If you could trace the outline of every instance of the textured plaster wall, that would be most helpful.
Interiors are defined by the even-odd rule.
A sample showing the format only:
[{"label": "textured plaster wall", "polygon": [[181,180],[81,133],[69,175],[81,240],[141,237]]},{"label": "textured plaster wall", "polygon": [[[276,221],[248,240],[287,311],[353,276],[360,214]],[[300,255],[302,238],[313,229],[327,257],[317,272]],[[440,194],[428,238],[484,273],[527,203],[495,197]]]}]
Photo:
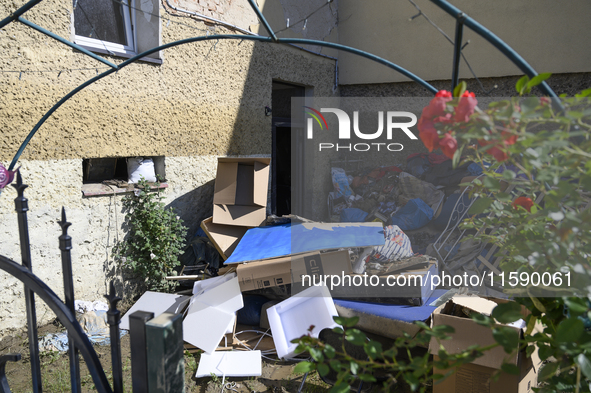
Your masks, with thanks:
[{"label": "textured plaster wall", "polygon": [[[486,1],[456,0],[451,3],[491,31],[515,50],[538,72],[566,73],[590,71],[591,55],[588,38],[588,16],[591,11],[591,3],[584,0],[561,2],[550,0],[510,0]],[[451,79],[453,46],[426,18],[419,16],[416,8],[408,1],[370,0],[339,0],[339,43],[356,47],[390,60],[426,80]],[[478,77],[497,77],[523,74],[516,66],[494,47],[468,28],[464,28],[463,43],[470,42],[462,51]],[[408,81],[406,77],[392,70],[388,70],[368,60],[360,60],[344,52],[339,58],[342,84],[382,83]],[[429,0],[416,0],[415,2],[429,19],[446,33],[453,42],[456,20]],[[471,73],[463,60],[460,67],[460,78],[471,78]]]},{"label": "textured plaster wall", "polygon": [[[193,235],[201,220],[210,214],[217,155],[271,155],[271,118],[264,115],[264,107],[271,105],[272,80],[277,79],[312,87],[314,96],[333,95],[334,61],[288,46],[257,44],[247,41],[211,41],[180,46],[164,51],[164,64],[136,63],[88,87],[57,110],[39,130],[19,160],[25,183],[31,186],[25,191],[30,203],[29,218],[33,256],[33,270],[61,297],[62,289],[58,245],[60,208],[65,205],[72,226],[70,232],[74,240],[74,275],[77,299],[102,300],[108,278],[119,275],[119,269],[112,263],[111,248],[116,240],[122,238],[121,196],[82,197],[82,158],[147,155],[165,156],[168,187],[164,192],[167,204],[176,208]],[[102,64],[21,25],[13,23],[0,30],[0,71],[24,71],[19,80],[19,73],[0,72],[0,162],[7,166],[28,133],[48,109],[72,89],[106,69]],[[0,273],[0,334],[8,330],[21,328],[25,325],[23,286],[4,273]],[[24,16],[63,37],[69,37],[71,2],[64,0],[45,0]],[[15,190],[8,188],[0,196],[0,253],[20,263],[14,208]],[[169,15],[161,8],[161,15],[172,22],[162,22],[162,43],[213,32],[225,33],[230,31],[184,17]],[[4,16],[15,10],[18,5],[8,0],[0,0],[0,15]],[[40,324],[54,316],[40,305]],[[119,64],[123,59],[109,58]]]}]

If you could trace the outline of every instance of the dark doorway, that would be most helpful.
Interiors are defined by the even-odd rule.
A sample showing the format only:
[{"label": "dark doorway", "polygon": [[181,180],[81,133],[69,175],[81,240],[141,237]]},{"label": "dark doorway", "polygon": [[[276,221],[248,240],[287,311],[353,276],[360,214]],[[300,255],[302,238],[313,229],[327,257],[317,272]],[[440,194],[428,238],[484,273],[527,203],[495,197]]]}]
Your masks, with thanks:
[{"label": "dark doorway", "polygon": [[291,104],[292,98],[305,96],[305,87],[278,81],[273,81],[272,88],[272,159],[271,163],[272,177],[272,190],[271,207],[272,213],[278,216],[286,215],[292,213],[292,203],[291,199],[292,185],[292,131]]}]

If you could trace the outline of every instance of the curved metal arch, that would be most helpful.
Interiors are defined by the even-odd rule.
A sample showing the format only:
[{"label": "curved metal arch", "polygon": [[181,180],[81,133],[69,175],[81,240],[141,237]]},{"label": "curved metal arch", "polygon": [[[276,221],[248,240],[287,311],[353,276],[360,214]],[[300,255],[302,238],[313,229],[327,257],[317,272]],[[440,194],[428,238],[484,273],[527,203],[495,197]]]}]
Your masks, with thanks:
[{"label": "curved metal arch", "polygon": [[62,104],[89,85],[137,61],[146,56],[159,51],[184,44],[202,41],[213,40],[246,40],[262,42],[285,44],[308,44],[322,46],[349,52],[369,59],[391,68],[423,86],[433,94],[437,93],[438,90],[426,81],[400,66],[380,57],[358,49],[339,44],[317,40],[307,39],[279,38],[275,40],[270,37],[241,35],[210,35],[190,38],[176,41],[156,47],[141,53],[121,63],[116,68],[112,68],[94,77],[80,85],[71,91],[46,112],[46,113],[34,127],[25,139],[13,159],[8,169],[13,170],[20,156],[29,142],[41,126]]},{"label": "curved metal arch", "polygon": [[[490,43],[510,60],[523,72],[529,77],[532,78],[538,75],[538,74],[517,52],[492,32],[475,20],[464,13],[458,8],[452,5],[445,0],[430,0],[436,5],[444,11],[456,19],[461,18],[463,19],[463,24],[472,30]],[[550,97],[557,98],[556,94],[545,81],[538,86],[542,91]]]},{"label": "curved metal arch", "polygon": [[36,293],[51,309],[66,328],[70,336],[74,341],[78,350],[82,354],[97,390],[102,393],[112,393],[112,390],[107,379],[97,355],[86,335],[78,323],[74,315],[51,289],[35,275],[25,267],[22,266],[4,256],[0,255],[0,269],[6,272],[21,281],[29,289]]}]

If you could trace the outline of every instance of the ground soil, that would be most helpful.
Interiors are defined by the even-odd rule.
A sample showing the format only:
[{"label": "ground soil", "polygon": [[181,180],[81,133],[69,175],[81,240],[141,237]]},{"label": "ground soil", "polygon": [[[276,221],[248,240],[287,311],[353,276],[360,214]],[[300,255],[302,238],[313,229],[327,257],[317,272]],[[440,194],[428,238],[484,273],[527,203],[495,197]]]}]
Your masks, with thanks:
[{"label": "ground soil", "polygon": [[[257,378],[228,378],[225,382],[235,382],[235,390],[240,393],[265,392],[297,392],[302,382],[302,375],[293,373],[294,363],[263,361],[263,367],[262,376]],[[13,393],[25,393],[32,392],[30,362],[27,334],[4,337],[0,342],[0,355],[11,353],[21,353],[22,359],[17,362],[8,362],[6,366],[6,373],[8,382]],[[70,384],[69,362],[67,353],[62,353],[55,351],[47,351],[41,353],[40,357],[44,392],[71,392]],[[198,362],[199,354],[192,354],[185,352],[185,387],[187,393],[213,393],[222,391],[221,378],[194,378]],[[129,335],[125,335],[121,341],[122,363],[124,378],[124,392],[132,392]],[[327,392],[331,386],[325,383],[314,372],[307,379],[301,392]],[[112,381],[110,346],[94,346],[108,378]],[[88,370],[81,359],[81,376],[82,392],[92,392],[96,391]],[[39,329],[39,337],[65,330],[57,323],[44,326]]]},{"label": "ground soil", "polygon": [[[276,362],[263,360],[262,376],[245,378],[227,378],[226,382],[236,383],[232,390],[225,389],[225,393],[282,392],[297,393],[302,383],[303,375],[292,373],[296,363]],[[9,385],[13,393],[27,393],[32,392],[30,362],[27,334],[23,333],[5,337],[0,340],[0,356],[9,353],[19,353],[23,356],[19,362],[7,362],[6,367],[6,374]],[[71,392],[68,354],[55,351],[47,351],[41,353],[40,357],[42,374],[43,391],[51,393]],[[222,392],[222,378],[194,378],[200,354],[185,352],[185,388],[187,393],[217,393]],[[130,341],[129,335],[125,335],[121,340],[122,364],[124,379],[124,392],[132,392]],[[307,378],[301,391],[317,393],[328,392],[332,386],[323,382],[314,371]],[[100,360],[108,379],[112,382],[111,363],[111,350],[109,345],[95,345],[94,348]],[[80,364],[82,392],[92,392],[96,391],[91,377],[82,358]],[[47,334],[65,331],[62,326],[57,322],[39,328],[39,338]],[[367,386],[362,391],[366,393],[382,391],[378,386]],[[405,385],[399,385],[394,391],[403,393],[410,392],[409,387]]]}]

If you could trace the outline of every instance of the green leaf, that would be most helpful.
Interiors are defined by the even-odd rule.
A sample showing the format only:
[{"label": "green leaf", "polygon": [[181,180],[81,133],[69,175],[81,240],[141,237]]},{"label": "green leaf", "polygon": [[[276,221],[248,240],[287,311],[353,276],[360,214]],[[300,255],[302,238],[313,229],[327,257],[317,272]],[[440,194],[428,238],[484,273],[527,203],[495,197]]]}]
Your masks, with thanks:
[{"label": "green leaf", "polygon": [[329,393],[348,393],[350,389],[349,384],[348,384],[345,382],[338,382],[340,383],[334,385],[330,390]]},{"label": "green leaf", "polygon": [[499,343],[504,349],[506,353],[510,353],[515,350],[516,350],[519,342],[519,336],[517,330],[513,328],[504,326],[497,328],[493,329],[493,337],[497,343]]},{"label": "green leaf", "polygon": [[539,344],[539,353],[538,351],[539,356],[542,361],[547,359],[552,356],[553,356],[554,352],[554,350],[553,348],[549,346],[544,344],[544,345]]},{"label": "green leaf", "polygon": [[369,374],[359,374],[358,376],[361,381],[366,382],[376,382],[376,378]]},{"label": "green leaf", "polygon": [[481,325],[488,326],[490,326],[493,322],[492,318],[489,317],[478,313],[473,313],[471,316],[472,319],[477,323]]},{"label": "green leaf", "polygon": [[354,327],[357,323],[359,321],[359,317],[355,316],[350,318],[334,316],[333,319],[336,323],[344,327]]},{"label": "green leaf", "polygon": [[338,372],[341,370],[342,366],[341,362],[337,360],[331,360],[329,363],[331,367],[334,371]]},{"label": "green leaf", "polygon": [[327,344],[326,343],[324,350],[324,354],[325,354],[327,358],[331,359],[334,358],[336,352],[335,349],[331,345]]},{"label": "green leaf", "polygon": [[317,365],[317,370],[320,375],[320,376],[324,376],[328,374],[330,370],[330,369],[328,365],[324,363],[321,363]]},{"label": "green leaf", "polygon": [[540,84],[547,79],[553,74],[549,73],[541,73],[532,78],[526,85],[528,89],[532,89],[531,88]]},{"label": "green leaf", "polygon": [[382,347],[381,343],[377,342],[378,341],[371,340],[364,345],[364,349],[366,353],[371,359],[375,359],[379,357],[382,352]]},{"label": "green leaf", "polygon": [[358,372],[360,367],[358,363],[352,360],[351,362],[350,360],[350,369],[352,374],[356,375]]},{"label": "green leaf", "polygon": [[497,179],[490,177],[484,177],[483,182],[483,184],[487,189],[492,190],[499,190],[500,188],[500,183]]},{"label": "green leaf", "polygon": [[579,339],[582,334],[584,330],[584,325],[583,321],[576,317],[572,317],[562,321],[558,326],[555,337],[556,341],[564,343],[569,342],[575,342]]},{"label": "green leaf", "polygon": [[306,373],[311,371],[315,369],[315,364],[307,361],[302,361],[296,365],[293,371],[295,373]]},{"label": "green leaf", "polygon": [[489,208],[493,201],[493,199],[489,197],[480,197],[474,202],[470,208],[468,213],[472,215],[479,214],[486,210],[488,208]]},{"label": "green leaf", "polygon": [[528,82],[529,82],[529,77],[526,75],[525,75],[519,79],[516,84],[516,91],[521,95],[523,94]]},{"label": "green leaf", "polygon": [[519,367],[516,365],[507,363],[503,363],[501,367],[501,370],[508,374],[514,375],[518,375],[520,371]]},{"label": "green leaf", "polygon": [[514,302],[508,302],[506,303],[498,304],[493,310],[492,317],[501,323],[507,324],[518,320],[524,317],[521,313],[521,307],[518,303]]},{"label": "green leaf", "polygon": [[353,344],[358,346],[362,346],[367,342],[367,338],[366,335],[357,329],[350,329],[346,331],[345,335],[345,339]]},{"label": "green leaf", "polygon": [[467,85],[465,81],[461,81],[454,89],[453,93],[453,97],[461,97],[462,94],[466,91],[467,87]]},{"label": "green leaf", "polygon": [[321,350],[317,348],[309,348],[309,351],[312,358],[317,362],[321,362],[325,359]]},{"label": "green leaf", "polygon": [[556,372],[559,366],[560,365],[556,362],[552,362],[544,365],[539,372],[538,381],[543,381],[555,375]]},{"label": "green leaf", "polygon": [[565,301],[566,306],[567,304],[568,309],[574,313],[579,314],[586,313],[589,309],[586,302],[586,299],[578,298],[569,298],[565,299]]},{"label": "green leaf", "polygon": [[537,297],[531,296],[530,298],[532,301],[534,305],[540,312],[545,313],[546,311],[546,309],[539,299]]},{"label": "green leaf", "polygon": [[575,359],[576,364],[580,367],[582,373],[589,379],[591,379],[591,362],[587,356],[585,354],[581,353]]}]

